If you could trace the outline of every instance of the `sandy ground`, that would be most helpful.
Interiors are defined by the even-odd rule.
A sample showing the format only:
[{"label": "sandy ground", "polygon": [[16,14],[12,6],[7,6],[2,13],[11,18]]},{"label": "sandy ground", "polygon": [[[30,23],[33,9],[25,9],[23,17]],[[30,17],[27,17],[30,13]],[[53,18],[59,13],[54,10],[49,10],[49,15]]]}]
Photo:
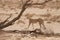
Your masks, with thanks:
[{"label": "sandy ground", "polygon": [[60,40],[60,37],[56,36],[47,37],[47,36],[42,35],[38,35],[37,37],[33,35],[29,34],[25,34],[15,33],[5,33],[0,35],[0,40]]},{"label": "sandy ground", "polygon": [[[20,34],[20,33],[4,33],[0,35],[0,40],[60,40],[60,37],[54,37],[53,35],[52,37],[46,37],[46,36],[42,36],[40,35],[41,36],[35,37],[35,36],[32,36],[30,34]],[[8,27],[3,29],[3,30],[34,30],[34,29],[39,29],[40,27],[38,23],[34,24],[34,29],[33,28],[32,25],[30,25],[29,29],[26,29],[26,27],[28,27],[29,24],[29,20],[28,19],[26,19],[26,17],[22,16],[21,20],[23,20],[25,22],[25,24],[21,23],[18,24],[15,22],[15,24],[11,26]],[[54,22],[48,24],[48,23],[46,23],[46,21],[44,21],[44,23],[49,33],[49,29],[51,29],[54,33],[60,33],[60,23]],[[46,9],[43,10],[41,9],[41,10],[37,9],[36,10],[34,9],[32,10],[31,9],[28,11],[27,10],[24,12],[25,15],[27,13],[29,14],[29,13],[31,14],[34,13],[36,14],[39,15],[39,14],[44,14],[47,13]],[[9,20],[11,20],[19,14],[19,11],[18,10],[16,11],[14,10],[14,11],[12,11],[11,12],[9,11],[7,12],[7,11],[2,11],[0,13],[4,13],[5,14],[5,13],[8,14],[9,13],[10,14],[11,13],[12,14],[13,13],[12,17]],[[1,15],[2,18],[1,20],[3,20],[5,18],[9,17],[7,15],[4,15],[5,16]],[[55,12],[55,14],[54,15],[56,15],[56,14],[59,15],[59,11],[58,12],[53,11],[53,12],[50,13],[54,13]],[[39,16],[34,16],[33,18],[39,18]],[[16,12],[18,12],[18,14],[15,14]],[[33,10],[35,10],[34,12]],[[37,10],[39,10],[38,12]],[[41,12],[39,13],[39,12]],[[42,11],[41,11],[42,10]],[[45,10],[45,11],[44,11]],[[58,13],[58,14],[57,13]],[[53,15],[53,14],[52,14]]]},{"label": "sandy ground", "polygon": [[[27,28],[29,24],[29,20],[25,18],[27,17],[23,16],[27,13],[28,14],[32,14],[32,13],[38,16],[33,16],[34,19],[37,18],[41,17],[38,15],[44,14],[48,14],[49,12],[52,14],[50,15],[60,15],[59,11],[60,13],[60,10],[52,9],[54,10],[50,9],[52,10],[51,13],[50,11],[48,12],[47,13],[47,9],[42,9],[34,8],[36,9],[32,8],[28,8],[28,10],[27,8],[21,18],[21,21],[22,19],[25,23],[26,24],[21,23],[17,24],[16,23],[13,25],[4,29],[5,30],[16,30],[14,29],[18,30],[22,30],[20,29],[25,30],[26,26]],[[46,25],[47,29],[51,29],[56,33],[60,33],[59,29],[60,31],[60,23],[54,22],[53,22],[49,24],[45,22],[47,21],[44,21],[45,25]],[[12,14],[12,17],[8,20],[11,20],[17,16],[19,14],[20,10],[18,8],[16,12],[16,10],[11,10],[7,12],[6,10],[5,13],[3,12],[5,14]],[[37,22],[34,26],[35,30],[37,28],[39,28],[39,24]],[[33,30],[32,27],[32,26],[31,24],[29,30]],[[5,16],[7,15],[3,16],[0,17],[4,17],[1,19],[3,19],[8,16]],[[19,12],[18,13],[18,14],[15,13]],[[2,14],[2,11],[1,12]]]}]

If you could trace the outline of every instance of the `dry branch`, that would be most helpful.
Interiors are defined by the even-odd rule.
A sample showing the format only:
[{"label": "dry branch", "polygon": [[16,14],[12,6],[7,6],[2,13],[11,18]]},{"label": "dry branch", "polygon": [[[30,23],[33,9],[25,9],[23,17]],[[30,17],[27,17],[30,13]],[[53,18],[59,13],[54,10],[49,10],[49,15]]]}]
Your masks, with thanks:
[{"label": "dry branch", "polygon": [[[20,14],[12,20],[5,24],[4,23],[8,21],[3,22],[2,25],[1,27],[0,25],[0,29],[6,28],[7,27],[13,25],[13,24],[16,20],[20,19],[23,13],[26,9],[26,7],[29,7],[29,5],[34,5],[38,5],[38,4],[39,3],[31,4],[32,3],[29,4],[30,1],[31,0],[28,0],[24,3],[26,4],[23,4]],[[42,5],[48,2],[50,2],[48,1],[50,0],[46,1],[42,3],[40,3],[39,5]]]}]

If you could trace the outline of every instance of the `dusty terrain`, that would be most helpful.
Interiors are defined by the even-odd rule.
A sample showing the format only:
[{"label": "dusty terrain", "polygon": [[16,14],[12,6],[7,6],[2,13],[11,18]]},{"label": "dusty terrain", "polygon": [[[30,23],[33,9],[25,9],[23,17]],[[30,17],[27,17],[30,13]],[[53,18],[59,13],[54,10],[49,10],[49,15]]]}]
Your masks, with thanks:
[{"label": "dusty terrain", "polygon": [[[49,36],[43,35],[31,34],[24,34],[17,32],[19,33],[9,32],[3,31],[5,32],[0,33],[0,40],[60,40],[60,36]],[[1,32],[1,31],[0,30],[0,32]]]},{"label": "dusty terrain", "polygon": [[[51,2],[51,4],[49,3],[47,4],[47,7],[44,8],[44,9],[40,9],[40,8],[34,8],[34,7],[27,8],[23,14],[20,19],[15,22],[15,24],[1,30],[0,32],[0,40],[60,40],[60,36],[57,36],[60,35],[60,9],[59,8],[60,7],[59,3],[60,3],[60,1],[58,3],[55,2]],[[6,1],[8,0],[4,1],[4,0],[2,0],[0,1],[0,22],[4,21],[6,18],[9,17],[11,13],[12,14],[11,18],[9,19],[10,22],[12,19],[15,18],[20,12],[22,10],[20,9],[20,4],[19,3],[20,1],[16,1],[16,0],[14,0],[11,2],[11,0]],[[24,34],[19,31],[26,31],[26,30],[29,30],[29,31],[35,30],[35,29],[40,29],[40,27],[38,23],[35,23],[34,25],[30,25],[30,27],[28,29],[26,29],[28,26],[29,25],[29,19],[28,20],[26,16],[28,14],[28,16],[30,16],[32,19],[38,19],[38,18],[42,18],[44,20],[44,24],[45,24],[46,30],[42,29],[43,32],[45,33],[46,31],[48,33],[54,32],[54,34],[58,34],[54,36],[50,36],[49,35],[47,36],[48,35],[34,34],[34,33],[26,33],[26,34]],[[53,1],[56,1],[56,0],[53,0]],[[50,9],[49,7],[51,7]],[[33,27],[35,28],[33,29]],[[1,31],[4,30],[4,31]],[[58,5],[57,4],[58,4]],[[51,6],[50,6],[51,5]],[[47,8],[48,7],[48,8]],[[58,7],[58,8],[57,7]],[[56,8],[57,8],[57,9]],[[42,27],[43,28],[43,27]],[[15,31],[14,31],[15,30]]]},{"label": "dusty terrain", "polygon": [[[60,36],[47,36],[46,35],[44,36],[44,35],[37,35],[37,37],[36,37],[36,34],[23,34],[18,32],[17,33],[14,33],[14,32],[1,32],[1,35],[0,35],[0,40],[27,40],[28,39],[28,40],[60,40]],[[50,33],[50,28],[56,34],[56,33],[60,33],[59,29],[60,30],[60,22],[57,22],[58,21],[58,19],[60,19],[60,18],[57,19],[55,17],[58,17],[59,15],[58,16],[52,15],[52,16],[50,16],[49,18],[47,17],[45,18],[43,14],[40,14],[40,15],[36,14],[33,15],[33,17],[30,17],[36,19],[40,17],[44,19],[45,20],[44,23],[47,29],[47,32],[49,32]],[[22,15],[21,19],[17,20],[14,25],[8,27],[3,29],[3,30],[5,30],[5,31],[9,31],[9,30],[19,30],[22,31],[22,30],[34,30],[34,29],[39,29],[40,27],[38,23],[34,24],[34,29],[33,28],[32,25],[30,25],[29,29],[26,29],[28,27],[29,21],[24,15]],[[1,16],[2,18],[1,18],[1,21],[5,21],[3,19],[6,19],[9,16],[9,14],[5,14],[3,13],[3,14],[1,14]],[[10,19],[11,21],[13,18],[16,17],[16,15],[19,15],[14,13]],[[20,22],[19,20],[22,20],[23,22]],[[32,15],[32,13],[31,14],[28,13],[29,15]],[[51,21],[50,19],[52,19]],[[13,15],[15,15],[13,16]],[[54,21],[54,20],[56,20]],[[23,22],[25,22],[23,23]],[[41,16],[40,15],[41,15]],[[42,15],[43,15],[43,16]],[[50,22],[50,23],[49,23]],[[25,24],[24,23],[25,23]]]}]

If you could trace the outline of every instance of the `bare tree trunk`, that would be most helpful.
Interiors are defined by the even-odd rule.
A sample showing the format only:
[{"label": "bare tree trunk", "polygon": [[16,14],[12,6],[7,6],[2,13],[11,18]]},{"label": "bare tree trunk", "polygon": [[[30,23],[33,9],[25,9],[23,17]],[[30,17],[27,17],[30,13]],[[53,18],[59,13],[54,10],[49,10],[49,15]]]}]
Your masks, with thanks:
[{"label": "bare tree trunk", "polygon": [[26,1],[26,2],[23,6],[21,11],[19,15],[15,18],[9,22],[1,26],[0,25],[0,29],[6,28],[7,27],[11,25],[13,25],[13,23],[21,17],[23,13],[26,9],[27,8],[25,8],[27,4],[30,0]]}]

